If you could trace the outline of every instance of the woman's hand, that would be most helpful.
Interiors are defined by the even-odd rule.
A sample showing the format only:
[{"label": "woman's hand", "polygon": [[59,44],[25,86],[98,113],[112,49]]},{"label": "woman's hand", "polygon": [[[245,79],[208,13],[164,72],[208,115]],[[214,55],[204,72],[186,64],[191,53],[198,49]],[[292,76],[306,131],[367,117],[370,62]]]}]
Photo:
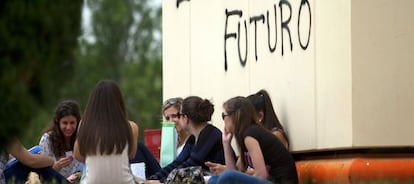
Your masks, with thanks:
[{"label": "woman's hand", "polygon": [[253,176],[255,173],[254,169],[250,167],[248,167],[245,172],[246,174],[251,175]]},{"label": "woman's hand", "polygon": [[216,175],[220,174],[222,172],[228,168],[224,165],[217,163],[215,163],[207,161],[206,163],[205,161],[205,165],[209,167],[210,172],[211,172]]},{"label": "woman's hand", "polygon": [[82,174],[81,172],[77,172],[73,174],[68,177],[67,180],[72,183],[74,183],[80,179]]},{"label": "woman's hand", "polygon": [[64,157],[59,159],[59,160],[54,163],[53,167],[55,170],[59,170],[63,168],[64,167],[68,166],[73,160],[73,157],[71,156],[67,156],[69,157]]},{"label": "woman's hand", "polygon": [[222,138],[223,144],[225,144],[230,145],[231,143],[232,137],[233,137],[232,133],[228,131],[226,127],[225,126],[222,134]]}]

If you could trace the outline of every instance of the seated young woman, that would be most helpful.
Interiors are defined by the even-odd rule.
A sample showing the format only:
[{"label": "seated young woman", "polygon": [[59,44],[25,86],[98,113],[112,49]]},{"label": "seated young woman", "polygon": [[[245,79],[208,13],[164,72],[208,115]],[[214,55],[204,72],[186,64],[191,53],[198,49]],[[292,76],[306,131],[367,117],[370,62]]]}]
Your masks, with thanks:
[{"label": "seated young woman", "polygon": [[174,97],[176,98],[171,98],[167,100],[163,103],[162,109],[162,113],[164,118],[166,121],[170,121],[175,123],[175,127],[177,134],[176,156],[178,156],[181,152],[183,150],[184,146],[188,139],[190,135],[190,133],[182,128],[179,122],[180,120],[178,116],[177,115],[180,111],[180,110],[183,100],[181,97]]},{"label": "seated young woman", "polygon": [[71,182],[75,182],[76,180],[80,179],[81,163],[74,159],[72,155],[73,150],[78,128],[79,123],[81,118],[79,105],[76,101],[70,100],[65,100],[60,102],[57,107],[50,125],[47,129],[43,135],[40,140],[39,145],[41,149],[40,154],[43,155],[48,156],[55,160],[55,161],[52,167]]},{"label": "seated young woman", "polygon": [[135,179],[130,170],[129,161],[136,155],[138,136],[138,127],[136,123],[128,120],[124,100],[119,86],[114,80],[102,80],[97,83],[94,89],[91,93],[81,122],[79,128],[77,139],[74,146],[74,155],[76,159],[85,164],[84,174],[81,179],[80,183],[126,183],[135,184]]},{"label": "seated young woman", "polygon": [[[289,150],[289,141],[284,129],[279,120],[276,114],[271,100],[269,95],[267,91],[262,89],[257,92],[246,97],[253,104],[258,119],[258,123],[266,129],[272,132],[285,147]],[[221,164],[216,163],[206,162],[206,165],[209,166],[210,170],[213,174],[218,174],[226,170],[226,166]],[[250,174],[254,170],[250,169],[245,171]],[[223,119],[224,121],[224,116]]]},{"label": "seated young woman", "polygon": [[149,178],[151,180],[159,180],[163,182],[171,171],[176,168],[183,168],[193,166],[202,166],[206,171],[209,168],[203,164],[207,161],[224,164],[224,151],[223,149],[221,131],[217,128],[209,123],[209,122],[214,111],[214,105],[209,100],[201,98],[197,96],[191,96],[184,99],[182,103],[181,110],[178,114],[181,127],[192,134],[188,139],[180,155],[171,163]]},{"label": "seated young woman", "polygon": [[[213,176],[208,180],[208,184],[233,183],[247,184],[254,183],[261,183],[265,184],[276,183],[281,183],[294,184],[298,183],[298,177],[296,169],[295,162],[293,158],[285,147],[271,132],[260,125],[252,103],[244,97],[235,97],[230,99],[223,104],[224,111],[222,115],[223,117],[225,126],[223,134],[223,142],[225,154],[226,170],[219,175]],[[231,153],[231,141],[234,136],[240,153],[237,163]],[[253,173],[247,174],[244,172],[249,168],[254,168]]]},{"label": "seated young woman", "polygon": [[261,89],[261,90],[254,94],[248,96],[247,98],[253,105],[255,109],[258,118],[259,124],[260,124],[265,128],[272,131],[272,132],[285,147],[289,150],[289,141],[285,131],[279,120],[279,119],[276,114],[270,97],[267,91],[263,89]]}]

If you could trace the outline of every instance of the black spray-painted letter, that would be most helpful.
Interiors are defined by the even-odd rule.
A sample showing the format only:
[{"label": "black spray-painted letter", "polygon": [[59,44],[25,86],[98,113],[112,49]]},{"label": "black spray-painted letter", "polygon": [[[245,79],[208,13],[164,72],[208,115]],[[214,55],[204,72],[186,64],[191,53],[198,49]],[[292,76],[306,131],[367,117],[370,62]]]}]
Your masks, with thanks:
[{"label": "black spray-painted letter", "polygon": [[[298,29],[297,27],[299,43],[302,49],[305,50],[306,50],[308,46],[310,41],[311,27],[311,20],[312,20],[310,4],[309,4],[308,0],[302,0],[299,8],[298,19]],[[302,9],[302,6],[304,6],[307,5],[309,13],[309,25],[308,36],[307,41],[305,45],[302,44],[300,33],[300,21]]]},{"label": "black spray-painted letter", "polygon": [[176,7],[179,8],[179,5],[184,1],[191,1],[189,0],[177,0],[176,3]]},{"label": "black spray-painted letter", "polygon": [[274,47],[271,46],[270,39],[270,26],[269,11],[267,11],[267,26],[268,32],[267,30],[268,34],[268,45],[269,49],[271,52],[272,54],[275,51],[277,43],[277,22],[276,7],[276,3],[274,6],[274,12],[275,26],[274,24],[275,32],[275,40]]},{"label": "black spray-painted letter", "polygon": [[[291,37],[290,30],[288,26],[289,23],[291,19],[292,15],[292,11],[291,4],[286,0],[280,0],[279,5],[281,17],[281,34],[282,52],[282,57],[284,53],[284,34],[283,29],[285,29],[288,33],[290,45],[290,49],[292,52],[293,48]],[[282,6],[285,5],[289,8],[289,16],[287,20],[283,21],[283,10]]]},{"label": "black spray-painted letter", "polygon": [[264,15],[262,14],[258,16],[256,16],[250,17],[250,25],[253,21],[254,22],[254,26],[255,30],[254,28],[255,42],[254,40],[255,44],[255,58],[256,62],[258,60],[257,51],[257,21],[261,21],[263,25],[264,21]]},{"label": "black spray-painted letter", "polygon": [[[224,68],[226,72],[228,67],[227,64],[227,49],[226,47],[227,43],[227,39],[232,38],[236,38],[237,36],[238,35],[234,32],[230,33],[227,32],[228,22],[229,17],[234,15],[238,15],[240,17],[242,16],[242,12],[243,11],[239,10],[228,11],[228,9],[225,10],[226,17],[225,26],[224,43],[224,58],[225,56],[224,64]],[[240,22],[238,28],[239,26],[238,32],[240,32]],[[246,54],[247,52],[247,47],[246,49]]]}]

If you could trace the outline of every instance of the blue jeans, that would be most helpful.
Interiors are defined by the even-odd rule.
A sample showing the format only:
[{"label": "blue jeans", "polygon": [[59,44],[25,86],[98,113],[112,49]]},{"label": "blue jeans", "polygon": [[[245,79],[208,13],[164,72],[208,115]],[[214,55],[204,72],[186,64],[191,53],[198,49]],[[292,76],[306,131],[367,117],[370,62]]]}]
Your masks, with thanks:
[{"label": "blue jeans", "polygon": [[272,184],[272,182],[262,179],[234,170],[225,170],[225,171],[221,173],[222,174],[216,176],[212,176],[208,181],[208,184],[244,184],[242,183],[249,184]]},{"label": "blue jeans", "polygon": [[39,175],[41,180],[46,183],[70,183],[67,179],[58,172],[51,167],[47,167],[38,169],[34,169],[24,165],[22,163],[18,162],[12,165],[4,170],[4,174],[6,179],[6,182],[23,183],[26,181],[28,176],[30,172],[35,172]]},{"label": "blue jeans", "polygon": [[[47,183],[70,183],[67,179],[58,172],[51,167],[47,167],[38,169],[31,168],[27,166],[22,164],[21,162],[16,159],[12,159],[14,160],[9,161],[6,166],[4,172],[5,178],[7,183],[11,182],[18,183],[24,183],[27,179],[28,176],[30,172],[35,172],[40,175],[40,179]],[[33,154],[38,154],[40,151],[40,147],[37,145],[29,149],[28,151]]]}]

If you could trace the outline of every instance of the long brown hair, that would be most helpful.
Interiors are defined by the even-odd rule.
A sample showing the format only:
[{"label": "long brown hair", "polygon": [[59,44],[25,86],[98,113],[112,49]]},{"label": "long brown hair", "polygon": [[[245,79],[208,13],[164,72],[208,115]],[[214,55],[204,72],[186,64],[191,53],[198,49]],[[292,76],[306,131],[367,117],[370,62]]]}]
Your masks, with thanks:
[{"label": "long brown hair", "polygon": [[[73,150],[75,140],[76,140],[79,123],[81,118],[79,105],[76,101],[72,100],[65,100],[61,102],[60,102],[56,108],[55,110],[53,119],[50,126],[47,128],[45,132],[50,134],[50,138],[52,146],[52,150],[56,158],[57,157],[58,158],[64,155],[66,151]],[[74,116],[76,119],[76,129],[72,136],[71,135],[70,145],[66,145],[64,136],[59,124],[61,119],[66,116],[70,116],[70,115]]]},{"label": "long brown hair", "polygon": [[78,136],[79,148],[80,154],[84,156],[89,155],[95,155],[99,154],[106,155],[113,153],[120,154],[128,143],[128,152],[131,148],[132,140],[132,131],[127,116],[123,98],[118,84],[112,80],[102,80],[99,81],[90,95],[79,129]]},{"label": "long brown hair", "polygon": [[240,153],[240,157],[244,168],[242,169],[246,169],[247,165],[245,154],[247,150],[246,146],[244,144],[243,134],[246,129],[250,126],[256,124],[260,125],[258,123],[258,119],[254,107],[248,99],[244,97],[238,96],[239,97],[234,97],[226,101],[223,105],[224,110],[227,112],[232,119],[234,129],[233,133]]},{"label": "long brown hair", "polygon": [[262,121],[261,123],[263,127],[269,130],[271,130],[275,128],[276,127],[282,130],[282,134],[283,136],[286,140],[289,145],[289,140],[275,112],[270,96],[266,90],[262,89],[255,94],[249,95],[247,98],[251,101],[255,108],[256,112],[257,113],[261,111],[262,111],[264,116]]}]

